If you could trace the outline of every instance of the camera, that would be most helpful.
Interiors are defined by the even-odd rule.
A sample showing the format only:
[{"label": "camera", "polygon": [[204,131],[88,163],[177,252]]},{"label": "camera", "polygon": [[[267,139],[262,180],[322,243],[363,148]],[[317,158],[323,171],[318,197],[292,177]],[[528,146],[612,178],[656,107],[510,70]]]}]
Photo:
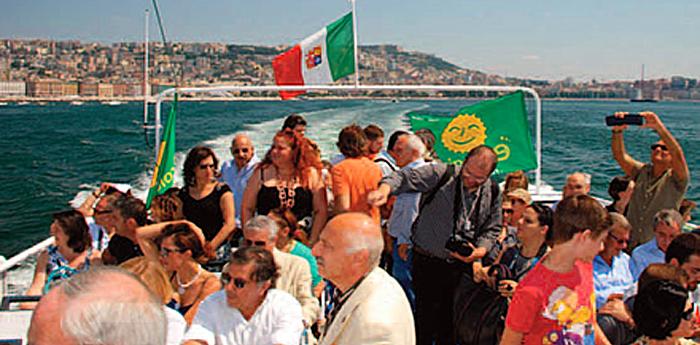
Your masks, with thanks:
[{"label": "camera", "polygon": [[487,275],[494,277],[495,285],[498,286],[502,280],[514,280],[513,274],[510,268],[504,264],[495,264],[488,269]]},{"label": "camera", "polygon": [[474,250],[469,240],[466,239],[460,235],[454,233],[448,240],[445,245],[445,249],[446,249],[452,252],[455,252],[460,255],[466,257],[470,256]]},{"label": "camera", "polygon": [[607,126],[629,125],[637,125],[639,126],[644,124],[644,118],[638,113],[630,113],[621,118],[613,116],[607,116],[605,119]]}]

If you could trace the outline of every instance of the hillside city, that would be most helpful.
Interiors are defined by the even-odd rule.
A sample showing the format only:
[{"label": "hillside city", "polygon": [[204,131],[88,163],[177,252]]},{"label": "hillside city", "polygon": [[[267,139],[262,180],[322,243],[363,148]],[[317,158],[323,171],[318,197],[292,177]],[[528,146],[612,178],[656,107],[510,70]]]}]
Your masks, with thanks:
[{"label": "hillside city", "polygon": [[[101,99],[120,98],[127,99],[143,97],[143,75],[144,47],[142,43],[132,42],[104,44],[73,41],[0,39],[0,99]],[[599,81],[575,82],[571,77],[558,81],[523,79],[488,74],[458,66],[433,55],[403,49],[395,45],[373,45],[359,47],[360,83],[365,84],[509,85],[533,87],[543,98],[608,98],[623,99],[637,97],[641,85],[643,97],[658,100],[700,100],[700,85],[696,79],[679,76],[643,81]],[[151,43],[149,51],[150,87],[148,91],[152,95],[175,86],[205,86],[215,84],[240,85],[274,85],[272,59],[290,47],[286,46],[273,47],[216,43]],[[400,93],[383,91],[377,91],[365,95],[373,97],[415,96],[436,97],[480,97],[485,95],[479,92]],[[277,93],[240,95],[228,93],[222,96],[266,96],[275,97]],[[351,77],[345,77],[338,82],[344,84],[352,83]]]}]

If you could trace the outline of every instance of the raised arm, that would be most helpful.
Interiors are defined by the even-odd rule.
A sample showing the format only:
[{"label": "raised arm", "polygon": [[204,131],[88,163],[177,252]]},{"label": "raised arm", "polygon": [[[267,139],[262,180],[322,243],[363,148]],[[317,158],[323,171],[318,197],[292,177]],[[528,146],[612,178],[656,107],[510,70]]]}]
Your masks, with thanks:
[{"label": "raised arm", "polygon": [[682,149],[680,145],[656,114],[652,112],[643,112],[639,114],[645,118],[645,123],[643,127],[651,128],[652,130],[656,131],[660,138],[667,146],[672,159],[671,162],[671,167],[673,171],[673,175],[677,181],[686,182],[690,176],[688,166]]},{"label": "raised arm", "polygon": [[[631,176],[635,175],[636,171],[644,164],[634,159],[626,152],[624,144],[624,132],[627,128],[627,125],[622,125],[620,126],[612,126],[612,132],[611,147],[614,158],[626,175]],[[628,114],[625,112],[617,112],[613,115],[621,118]]]}]

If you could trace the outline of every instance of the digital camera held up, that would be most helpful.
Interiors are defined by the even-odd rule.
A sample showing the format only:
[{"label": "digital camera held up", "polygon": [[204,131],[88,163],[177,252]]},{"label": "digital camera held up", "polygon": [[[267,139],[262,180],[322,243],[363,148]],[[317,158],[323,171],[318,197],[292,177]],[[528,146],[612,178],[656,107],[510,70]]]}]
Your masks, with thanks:
[{"label": "digital camera held up", "polygon": [[449,251],[454,252],[462,256],[467,257],[471,256],[474,249],[470,241],[465,238],[459,234],[453,234],[448,240],[445,245],[445,249]]}]

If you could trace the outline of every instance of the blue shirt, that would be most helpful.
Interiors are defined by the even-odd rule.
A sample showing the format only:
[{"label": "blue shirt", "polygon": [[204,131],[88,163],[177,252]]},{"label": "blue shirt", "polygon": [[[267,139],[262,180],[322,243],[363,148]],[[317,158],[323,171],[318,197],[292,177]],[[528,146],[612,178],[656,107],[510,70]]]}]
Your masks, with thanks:
[{"label": "blue shirt", "polygon": [[234,159],[228,160],[222,164],[220,182],[225,182],[233,192],[236,218],[236,226],[241,227],[240,221],[241,207],[243,195],[245,189],[248,181],[254,170],[257,164],[260,160],[255,154],[247,164],[239,170]]},{"label": "blue shirt", "polygon": [[[411,231],[412,225],[419,213],[419,204],[422,193],[416,192],[412,193],[402,193],[397,195],[389,221],[388,228],[388,233],[397,239],[397,244],[411,244]],[[409,170],[427,164],[421,157],[420,159],[410,163],[400,170]]]},{"label": "blue shirt", "polygon": [[624,292],[634,285],[635,280],[630,269],[630,256],[622,251],[621,253],[612,258],[612,266],[609,266],[600,255],[596,256],[593,261],[593,271],[594,285],[596,297],[596,308],[602,307],[610,294],[624,294]]},{"label": "blue shirt", "polygon": [[665,253],[660,250],[658,246],[655,237],[653,239],[639,246],[633,250],[630,265],[630,270],[635,280],[639,279],[639,276],[649,264],[656,263],[665,263]]}]

